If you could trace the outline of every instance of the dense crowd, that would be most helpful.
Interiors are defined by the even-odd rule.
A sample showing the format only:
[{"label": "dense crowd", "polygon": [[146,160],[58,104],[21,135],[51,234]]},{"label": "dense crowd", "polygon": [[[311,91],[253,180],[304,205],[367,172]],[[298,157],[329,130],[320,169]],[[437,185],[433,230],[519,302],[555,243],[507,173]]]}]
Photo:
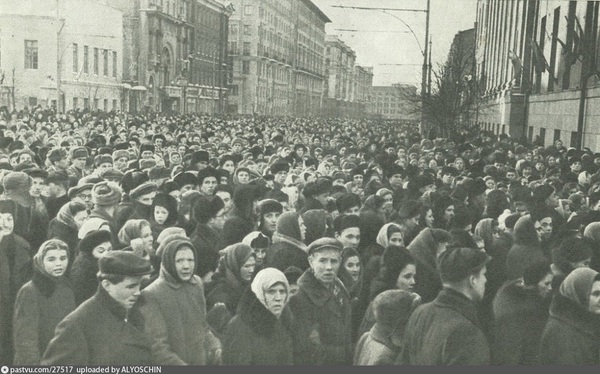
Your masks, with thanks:
[{"label": "dense crowd", "polygon": [[381,119],[284,118],[85,112],[58,113],[39,107],[10,113],[0,109],[0,363],[20,365],[56,364],[87,365],[130,364],[183,365],[379,365],[600,364],[600,153],[564,147],[560,139],[550,146],[466,128],[440,139],[433,131],[423,138],[415,124]]}]

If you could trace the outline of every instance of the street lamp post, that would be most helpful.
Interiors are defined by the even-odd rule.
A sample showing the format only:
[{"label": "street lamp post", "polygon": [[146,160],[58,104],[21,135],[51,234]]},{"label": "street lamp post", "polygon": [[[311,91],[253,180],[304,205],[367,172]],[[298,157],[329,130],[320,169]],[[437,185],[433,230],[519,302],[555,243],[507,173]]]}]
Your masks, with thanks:
[{"label": "street lamp post", "polygon": [[429,33],[430,11],[430,0],[427,0],[426,24],[425,37],[425,47],[423,59],[422,73],[421,92],[421,130],[422,136],[427,130],[427,117],[425,111],[425,101],[427,97],[428,93],[428,79],[429,73],[428,65],[429,43]]}]

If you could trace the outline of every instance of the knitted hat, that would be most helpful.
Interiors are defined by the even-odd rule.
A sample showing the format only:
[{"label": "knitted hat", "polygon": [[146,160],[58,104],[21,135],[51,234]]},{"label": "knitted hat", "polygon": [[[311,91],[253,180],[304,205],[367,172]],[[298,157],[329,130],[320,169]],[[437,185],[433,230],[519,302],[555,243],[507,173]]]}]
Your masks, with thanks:
[{"label": "knitted hat", "polygon": [[140,185],[131,191],[130,190],[129,197],[133,200],[135,200],[145,195],[158,191],[158,187],[156,183],[152,182],[145,182]]},{"label": "knitted hat", "polygon": [[108,206],[117,205],[121,198],[122,190],[118,185],[113,182],[103,181],[105,182],[100,182],[94,185],[92,189],[92,201],[95,205],[100,206]]},{"label": "knitted hat", "polygon": [[11,191],[24,190],[29,191],[31,181],[29,175],[23,172],[11,172],[5,176],[3,180],[3,186],[5,191]]}]

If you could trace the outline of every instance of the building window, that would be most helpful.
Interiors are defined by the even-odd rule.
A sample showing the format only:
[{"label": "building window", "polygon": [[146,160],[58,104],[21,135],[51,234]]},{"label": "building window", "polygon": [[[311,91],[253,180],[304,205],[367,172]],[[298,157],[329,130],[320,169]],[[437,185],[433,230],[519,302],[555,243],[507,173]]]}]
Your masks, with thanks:
[{"label": "building window", "polygon": [[38,40],[25,40],[25,69],[38,69]]},{"label": "building window", "polygon": [[544,128],[540,128],[540,132],[539,134],[541,142],[542,147],[543,146],[545,145],[546,129]]},{"label": "building window", "polygon": [[84,109],[87,110],[89,109],[89,98],[84,98]]},{"label": "building window", "polygon": [[557,142],[555,141],[560,140],[561,134],[561,130],[557,129],[555,129],[554,132],[553,142]]},{"label": "building window", "polygon": [[34,107],[37,106],[37,97],[30,97],[29,96],[28,101],[30,107]]},{"label": "building window", "polygon": [[108,99],[104,99],[103,102],[103,107],[104,111],[108,112],[109,108],[108,107]]},{"label": "building window", "polygon": [[72,100],[72,104],[73,110],[76,110],[78,107],[78,98],[76,97],[75,96]]},{"label": "building window", "polygon": [[108,51],[109,50],[105,49],[103,51],[103,72],[104,76],[108,76],[108,70],[109,72],[108,65],[109,60],[108,55]]},{"label": "building window", "polygon": [[244,15],[252,15],[252,5],[245,5],[244,8]]},{"label": "building window", "polygon": [[249,42],[244,42],[243,45],[243,54],[247,56],[250,55],[251,43]]},{"label": "building window", "polygon": [[243,61],[242,66],[242,73],[245,74],[250,74],[250,62],[248,61]]},{"label": "building window", "polygon": [[244,29],[244,35],[251,35],[251,26],[249,25],[244,25],[243,31]]},{"label": "building window", "polygon": [[96,98],[94,100],[94,105],[93,109],[96,110],[100,109],[99,108],[99,100],[100,99]]},{"label": "building window", "polygon": [[528,131],[528,139],[530,143],[533,139],[533,133],[534,129],[533,126],[529,126]]},{"label": "building window", "polygon": [[79,71],[78,54],[78,45],[77,43],[73,43],[73,72],[77,72]]},{"label": "building window", "polygon": [[95,75],[98,75],[99,73],[99,50],[98,48],[94,48],[94,53],[93,70]]},{"label": "building window", "polygon": [[117,78],[117,52],[115,51],[113,51],[113,66],[112,73],[113,77]]},{"label": "building window", "polygon": [[576,147],[577,144],[578,134],[577,132],[571,132],[570,145],[570,147]]},{"label": "building window", "polygon": [[239,92],[239,87],[237,85],[233,85],[232,87],[231,85],[230,91],[230,95],[233,96],[238,96]]},{"label": "building window", "polygon": [[113,99],[112,104],[112,108],[115,112],[117,109],[117,100],[115,99]]},{"label": "building window", "polygon": [[84,73],[88,74],[89,72],[89,48],[88,46],[84,46],[84,63],[83,61],[84,67]]}]

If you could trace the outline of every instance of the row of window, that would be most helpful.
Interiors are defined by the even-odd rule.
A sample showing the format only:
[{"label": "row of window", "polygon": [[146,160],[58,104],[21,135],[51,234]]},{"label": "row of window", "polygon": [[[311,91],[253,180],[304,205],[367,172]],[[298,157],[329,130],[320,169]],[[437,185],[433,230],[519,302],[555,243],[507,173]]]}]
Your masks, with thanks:
[{"label": "row of window", "polygon": [[112,107],[109,107],[109,99],[103,99],[102,102],[103,106],[101,108],[99,103],[101,103],[99,98],[94,98],[92,102],[94,107],[90,107],[90,98],[83,98],[82,101],[83,107],[80,107],[80,100],[76,97],[72,97],[72,106],[73,110],[80,109],[86,109],[97,110],[101,109],[105,111],[118,110],[117,102],[116,98],[112,100]]},{"label": "row of window", "polygon": [[[109,76],[109,61],[112,60],[112,77],[117,78],[118,62],[118,56],[117,51],[111,51],[107,49],[100,49],[95,46],[92,50],[93,56],[93,74],[100,75],[100,53],[102,53],[102,71],[104,76]],[[79,45],[73,42],[72,47],[73,56],[72,60],[73,64],[73,72],[80,74],[82,73],[89,74],[90,60],[90,47],[86,45],[83,46],[83,62],[81,67],[79,61]]]}]

